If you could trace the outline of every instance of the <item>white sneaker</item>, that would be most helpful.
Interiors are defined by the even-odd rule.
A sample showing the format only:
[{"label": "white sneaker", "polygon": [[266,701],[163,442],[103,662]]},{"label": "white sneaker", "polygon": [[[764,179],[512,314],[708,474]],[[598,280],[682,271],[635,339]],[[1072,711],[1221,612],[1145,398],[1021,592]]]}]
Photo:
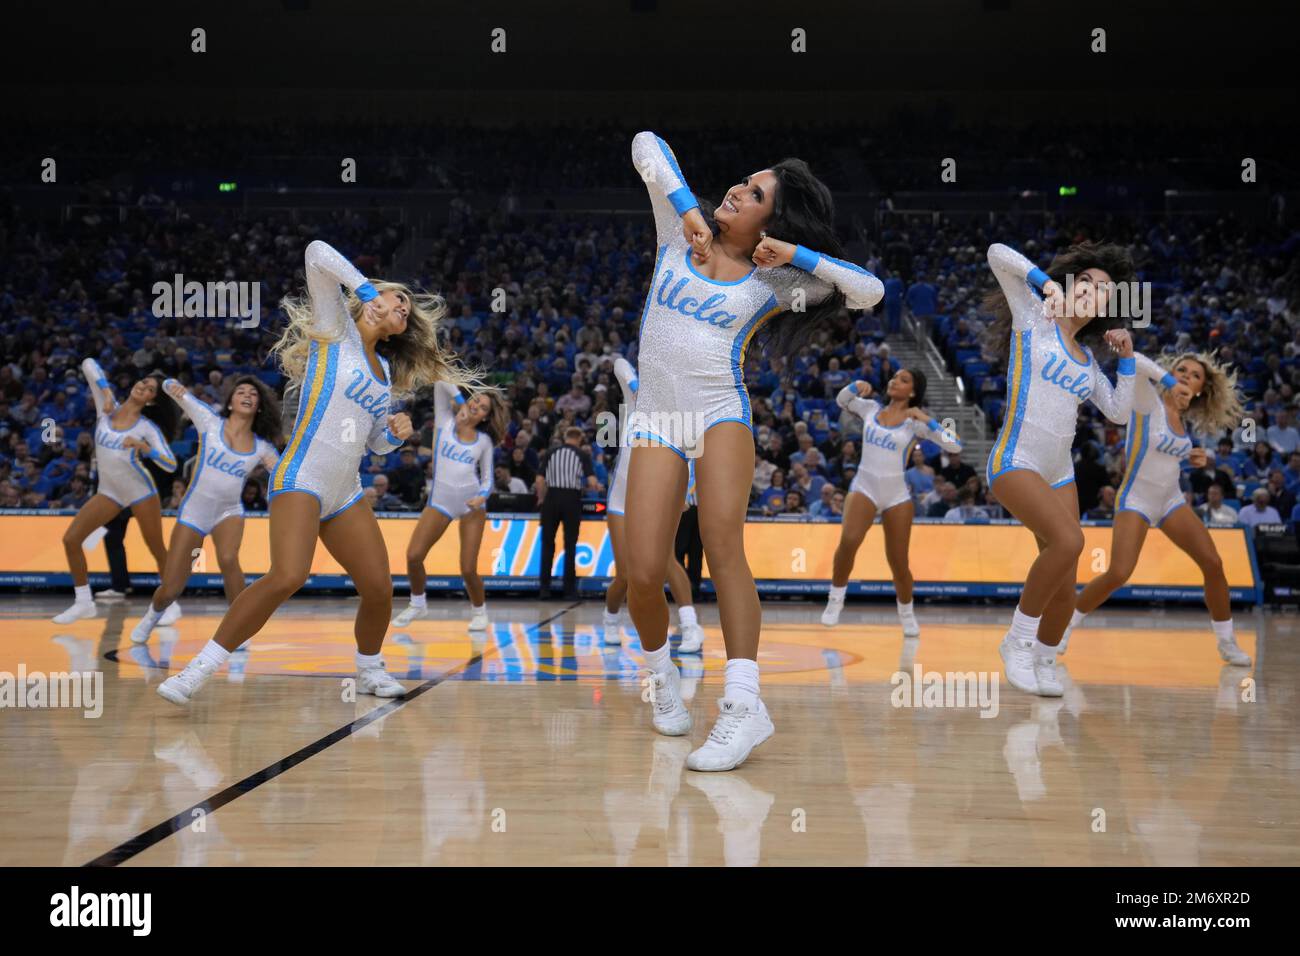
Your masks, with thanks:
[{"label": "white sneaker", "polygon": [[679,653],[686,654],[693,654],[702,652],[705,635],[702,627],[697,623],[681,628],[681,638],[678,649]]},{"label": "white sneaker", "polygon": [[905,613],[901,611],[899,613],[899,619],[902,626],[902,630],[904,638],[915,638],[920,636],[920,627],[915,615],[914,611]]},{"label": "white sneaker", "polygon": [[1056,668],[1056,653],[1044,654],[1034,651],[1034,672],[1038,686],[1037,692],[1040,696],[1049,697],[1061,697],[1064,693],[1064,688],[1059,679]]},{"label": "white sneaker", "polygon": [[94,593],[94,600],[118,601],[126,598],[124,593],[111,588],[99,591]]},{"label": "white sneaker", "polygon": [[76,601],[69,607],[51,619],[54,623],[67,624],[83,619],[94,618],[97,614],[97,608],[93,601]]},{"label": "white sneaker", "polygon": [[1014,687],[1027,693],[1035,694],[1039,692],[1034,664],[1033,649],[1034,640],[1016,640],[1008,630],[999,646],[999,653],[1004,663],[1005,675],[1009,683]]},{"label": "white sneaker", "polygon": [[150,637],[154,626],[161,626],[161,619],[157,625],[146,627],[146,619],[142,619],[133,629],[130,634],[130,640],[136,644],[143,644],[147,643]]},{"label": "white sneaker", "polygon": [[158,621],[158,626],[170,626],[182,617],[182,611],[178,602],[174,601],[164,610]]},{"label": "white sneaker", "polygon": [[689,733],[693,725],[691,716],[682,699],[680,691],[680,675],[674,665],[668,672],[660,673],[644,669],[641,674],[648,675],[649,702],[652,706],[652,722],[656,731],[666,736],[682,736]]},{"label": "white sneaker", "polygon": [[157,692],[163,697],[174,704],[183,705],[188,704],[192,698],[214,674],[218,667],[196,657],[190,661],[180,673],[170,677],[157,687]]},{"label": "white sneaker", "polygon": [[828,596],[828,602],[821,619],[825,626],[831,627],[837,624],[846,599],[842,597]]},{"label": "white sneaker", "polygon": [[606,644],[623,645],[622,624],[622,611],[611,614],[605,609],[602,618],[602,642]]},{"label": "white sneaker", "polygon": [[1252,663],[1252,659],[1237,644],[1234,637],[1226,641],[1217,641],[1217,649],[1222,659],[1227,663],[1234,666],[1249,667]]},{"label": "white sneaker", "polygon": [[474,611],[468,626],[469,631],[484,631],[488,629],[489,625],[489,618],[486,609],[486,605]]},{"label": "white sneaker", "polygon": [[414,620],[428,617],[428,611],[427,607],[418,607],[414,605],[407,605],[409,606],[399,613],[392,621],[392,625],[396,627],[406,627]]},{"label": "white sneaker", "polygon": [[754,749],[772,736],[774,727],[763,703],[759,700],[756,708],[750,709],[739,701],[724,698],[719,701],[719,716],[705,743],[687,757],[687,768],[698,771],[727,771],[740,766]]},{"label": "white sneaker", "polygon": [[396,698],[404,696],[406,692],[406,688],[390,674],[388,674],[381,663],[376,665],[358,669],[356,676],[358,694],[368,694],[383,698]]}]

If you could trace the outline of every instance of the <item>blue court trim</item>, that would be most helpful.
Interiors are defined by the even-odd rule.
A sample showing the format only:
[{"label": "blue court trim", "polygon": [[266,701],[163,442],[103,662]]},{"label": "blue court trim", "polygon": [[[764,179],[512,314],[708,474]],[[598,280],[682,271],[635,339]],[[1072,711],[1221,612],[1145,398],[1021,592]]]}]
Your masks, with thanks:
[{"label": "blue court trim", "polygon": [[327,521],[337,516],[350,508],[363,498],[363,491],[358,491],[340,508],[321,518],[322,522]]},{"label": "blue court trim", "polygon": [[673,451],[684,460],[689,459],[684,451],[661,437],[646,430],[637,429],[630,432],[628,436],[629,440],[634,439],[643,439],[652,441],[663,447],[667,447]]}]

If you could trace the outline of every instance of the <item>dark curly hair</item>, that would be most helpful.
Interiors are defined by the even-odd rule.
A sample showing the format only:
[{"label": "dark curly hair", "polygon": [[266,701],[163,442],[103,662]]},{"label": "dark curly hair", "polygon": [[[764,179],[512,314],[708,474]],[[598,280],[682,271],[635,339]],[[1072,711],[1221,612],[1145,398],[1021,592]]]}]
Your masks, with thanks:
[{"label": "dark curly hair", "polygon": [[252,375],[241,374],[234,377],[224,390],[219,415],[227,418],[231,415],[233,394],[238,387],[245,384],[253,385],[259,396],[258,406],[253,419],[252,430],[255,435],[278,447],[282,444],[281,419],[281,409],[276,395],[264,382]]},{"label": "dark curly hair", "polygon": [[[1064,288],[1067,275],[1077,275],[1092,267],[1104,271],[1113,283],[1125,283],[1133,280],[1136,274],[1134,262],[1127,248],[1117,244],[1086,241],[1071,246],[1063,252],[1058,253],[1045,271],[1052,280]],[[1004,360],[1009,356],[1012,325],[1011,311],[1000,285],[986,294],[981,303],[981,311],[994,317],[985,334],[987,347]],[[1111,353],[1103,337],[1107,332],[1124,326],[1123,316],[1102,313],[1098,315],[1075,334],[1075,341],[1103,357]]]}]

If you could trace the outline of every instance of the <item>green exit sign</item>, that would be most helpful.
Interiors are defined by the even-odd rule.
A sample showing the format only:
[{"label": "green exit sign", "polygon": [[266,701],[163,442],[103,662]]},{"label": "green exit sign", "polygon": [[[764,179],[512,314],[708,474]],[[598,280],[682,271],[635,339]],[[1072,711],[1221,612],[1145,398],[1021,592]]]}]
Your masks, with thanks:
[{"label": "green exit sign", "polygon": [[1074,186],[1059,186],[1059,195],[1063,197],[1066,196],[1072,196],[1076,195],[1078,191],[1078,187]]},{"label": "green exit sign", "polygon": [[220,192],[234,192],[237,188],[237,182],[221,182],[218,187]]}]

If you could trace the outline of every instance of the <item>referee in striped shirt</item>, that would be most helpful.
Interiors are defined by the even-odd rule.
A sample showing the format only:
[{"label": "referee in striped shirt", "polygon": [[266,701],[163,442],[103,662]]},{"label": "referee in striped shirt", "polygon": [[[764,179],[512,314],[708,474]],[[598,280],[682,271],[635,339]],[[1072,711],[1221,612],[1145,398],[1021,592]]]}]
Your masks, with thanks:
[{"label": "referee in striped shirt", "polygon": [[565,443],[549,450],[544,455],[536,482],[536,491],[540,506],[542,543],[541,548],[540,595],[543,600],[550,598],[556,532],[562,522],[564,531],[564,599],[577,600],[576,557],[581,516],[581,496],[584,483],[589,490],[598,491],[598,486],[591,457],[580,448],[585,433],[577,427],[569,427],[564,434]]}]

